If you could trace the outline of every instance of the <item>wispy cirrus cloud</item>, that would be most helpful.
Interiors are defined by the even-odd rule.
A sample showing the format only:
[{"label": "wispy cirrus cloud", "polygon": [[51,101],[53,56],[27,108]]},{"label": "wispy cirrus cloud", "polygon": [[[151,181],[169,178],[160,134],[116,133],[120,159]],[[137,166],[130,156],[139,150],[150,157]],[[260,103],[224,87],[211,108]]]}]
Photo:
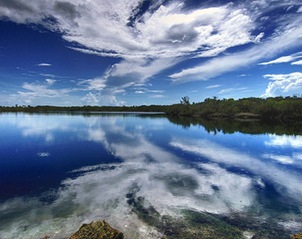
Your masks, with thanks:
[{"label": "wispy cirrus cloud", "polygon": [[297,53],[286,56],[283,56],[273,60],[266,62],[259,63],[259,65],[267,65],[283,63],[287,63],[291,62],[291,64],[295,65],[297,61],[295,61],[302,58],[302,52],[297,52]]},{"label": "wispy cirrus cloud", "polygon": [[248,90],[248,88],[246,87],[240,87],[238,88],[228,88],[220,90],[220,91],[217,93],[221,95],[222,94],[227,94],[235,92],[240,92]]},{"label": "wispy cirrus cloud", "polygon": [[164,98],[165,96],[161,94],[156,94],[149,97],[156,99]]},{"label": "wispy cirrus cloud", "polygon": [[[253,64],[262,59],[271,57],[280,52],[280,49],[288,49],[302,45],[302,30],[297,21],[296,23],[290,24],[284,32],[277,36],[273,37],[260,45],[256,45],[245,51],[233,54],[217,57],[209,60],[197,66],[181,70],[177,73],[171,74],[170,77],[175,83],[181,83],[190,81],[203,80],[207,80],[233,70],[235,70],[241,67],[247,67],[251,64]],[[302,24],[302,19],[299,19],[299,23]]]},{"label": "wispy cirrus cloud", "polygon": [[205,88],[207,89],[213,89],[221,87],[221,85],[216,85],[218,84],[214,85],[210,85]]},{"label": "wispy cirrus cloud", "polygon": [[302,65],[302,60],[297,60],[299,61],[295,61],[290,64],[292,65]]},{"label": "wispy cirrus cloud", "polygon": [[46,63],[41,63],[37,64],[37,66],[42,67],[48,67],[52,66],[52,64]]}]

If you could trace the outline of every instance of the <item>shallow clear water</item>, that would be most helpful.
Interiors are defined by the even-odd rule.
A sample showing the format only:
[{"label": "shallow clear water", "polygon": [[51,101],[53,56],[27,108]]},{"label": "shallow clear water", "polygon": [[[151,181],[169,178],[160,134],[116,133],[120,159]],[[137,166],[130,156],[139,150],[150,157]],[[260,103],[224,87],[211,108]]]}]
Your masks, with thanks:
[{"label": "shallow clear water", "polygon": [[0,239],[21,238],[41,238],[47,235],[51,238],[67,238],[80,227],[82,223],[105,219],[114,227],[124,232],[126,238],[172,238],[166,233],[169,222],[178,223],[194,230],[200,225],[208,228],[217,224],[217,230],[237,232],[238,238],[250,238],[254,235],[261,235],[265,238],[285,238],[291,233],[302,231],[302,136],[267,134],[256,134],[209,132],[201,125],[186,127],[172,123],[166,118],[162,116],[131,114],[92,114],[84,115],[52,114],[0,114],[0,235]]}]

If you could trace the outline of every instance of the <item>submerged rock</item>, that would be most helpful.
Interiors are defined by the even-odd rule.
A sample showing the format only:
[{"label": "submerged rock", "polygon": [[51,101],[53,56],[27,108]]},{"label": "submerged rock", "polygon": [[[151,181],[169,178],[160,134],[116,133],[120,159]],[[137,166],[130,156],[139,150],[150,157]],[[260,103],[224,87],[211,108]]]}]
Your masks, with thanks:
[{"label": "submerged rock", "polygon": [[83,224],[77,232],[72,235],[69,239],[122,239],[124,238],[123,233],[111,227],[108,223],[103,220],[104,221],[100,221],[92,222],[89,224]]},{"label": "submerged rock", "polygon": [[302,233],[299,233],[294,235],[290,238],[295,239],[302,239]]}]

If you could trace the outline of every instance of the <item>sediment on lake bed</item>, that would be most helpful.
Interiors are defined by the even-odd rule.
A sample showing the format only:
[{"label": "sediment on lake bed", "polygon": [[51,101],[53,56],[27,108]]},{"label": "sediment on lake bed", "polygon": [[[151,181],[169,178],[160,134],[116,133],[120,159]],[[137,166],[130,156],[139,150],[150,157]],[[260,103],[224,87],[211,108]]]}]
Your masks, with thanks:
[{"label": "sediment on lake bed", "polygon": [[[200,238],[214,239],[215,238],[230,238],[234,239],[236,238],[241,239],[246,236],[254,238],[264,239],[279,238],[289,238],[289,235],[285,235],[279,234],[278,230],[271,233],[263,229],[257,232],[253,232],[243,228],[240,229],[235,227],[232,223],[216,218],[209,214],[205,214],[191,211],[185,211],[184,218],[182,219],[175,219],[168,216],[161,217],[158,221],[156,215],[150,215],[144,218],[146,224],[150,223],[150,218],[154,227],[162,231],[161,235],[161,239],[174,239],[179,238],[183,239]],[[82,225],[77,232],[76,232],[68,239],[124,239],[123,233],[118,230],[111,227],[105,220],[101,220]],[[292,239],[302,239],[302,233],[298,233],[290,236]],[[40,239],[51,239],[50,237],[46,236]],[[250,225],[251,227],[255,229],[255,225]],[[148,213],[144,210],[143,214]]]}]

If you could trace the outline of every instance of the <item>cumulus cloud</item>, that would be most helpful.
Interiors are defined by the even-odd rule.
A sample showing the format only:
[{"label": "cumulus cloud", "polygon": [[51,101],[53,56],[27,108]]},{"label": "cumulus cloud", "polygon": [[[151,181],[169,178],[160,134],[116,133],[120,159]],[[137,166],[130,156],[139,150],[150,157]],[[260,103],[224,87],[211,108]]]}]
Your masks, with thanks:
[{"label": "cumulus cloud", "polygon": [[270,80],[270,81],[265,92],[262,96],[265,97],[280,96],[284,96],[293,95],[298,93],[301,92],[302,88],[302,73],[300,72],[292,72],[294,73],[286,74],[270,74],[264,75],[264,77]]},{"label": "cumulus cloud", "polygon": [[91,79],[87,80],[83,80],[78,83],[78,85],[82,87],[81,90],[84,91],[89,91],[81,100],[85,103],[83,104],[94,105],[124,105],[127,103],[126,102],[122,100],[118,100],[116,96],[118,94],[124,93],[125,92],[124,88],[126,88],[132,85],[132,83],[128,84],[130,85],[125,84],[125,85],[120,87],[110,86],[108,84],[108,80],[109,76],[106,77],[108,78],[104,77]]},{"label": "cumulus cloud", "polygon": [[95,94],[91,92],[90,92],[83,97],[83,101],[85,102],[85,105],[99,105],[100,101],[100,95],[99,93]]},{"label": "cumulus cloud", "polygon": [[284,136],[273,135],[269,135],[269,140],[265,141],[265,144],[269,146],[278,147],[290,147],[299,149],[300,147],[302,150],[302,136],[290,136],[282,135]]}]

